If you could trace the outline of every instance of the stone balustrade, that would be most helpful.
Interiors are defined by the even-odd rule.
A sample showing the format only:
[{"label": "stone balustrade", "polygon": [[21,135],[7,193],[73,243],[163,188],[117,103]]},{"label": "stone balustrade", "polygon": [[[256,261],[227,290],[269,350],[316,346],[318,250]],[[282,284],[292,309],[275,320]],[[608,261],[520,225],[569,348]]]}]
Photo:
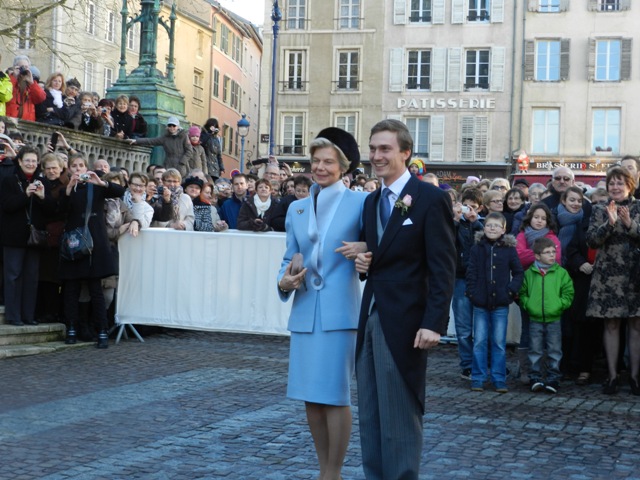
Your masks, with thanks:
[{"label": "stone balustrade", "polygon": [[44,124],[21,120],[13,125],[10,118],[7,126],[9,131],[17,130],[23,135],[25,142],[38,148],[45,154],[47,144],[50,140],[52,133],[56,131],[62,133],[71,147],[84,153],[90,165],[95,160],[99,157],[104,157],[112,167],[125,167],[129,172],[140,171],[144,172],[150,162],[152,149],[148,147],[130,145],[125,141],[90,133],[83,132],[63,127],[56,127]]}]

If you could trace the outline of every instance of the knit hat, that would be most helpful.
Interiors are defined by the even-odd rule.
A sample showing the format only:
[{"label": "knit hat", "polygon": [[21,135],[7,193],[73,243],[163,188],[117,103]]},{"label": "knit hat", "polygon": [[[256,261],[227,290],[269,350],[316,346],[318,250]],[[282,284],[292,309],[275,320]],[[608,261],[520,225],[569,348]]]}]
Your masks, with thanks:
[{"label": "knit hat", "polygon": [[36,66],[32,65],[29,68],[32,74],[33,79],[37,82],[39,81],[41,77],[41,73],[39,69]]},{"label": "knit hat", "polygon": [[69,87],[75,87],[78,89],[82,88],[81,87],[81,85],[79,81],[74,77],[66,81],[66,86]]},{"label": "knit hat", "polygon": [[514,186],[520,184],[524,185],[527,187],[529,187],[530,186],[528,181],[526,179],[522,178],[519,178],[515,180],[513,184]]},{"label": "knit hat", "polygon": [[180,127],[180,123],[179,119],[175,116],[170,116],[167,121],[167,126],[172,125],[174,125]]},{"label": "knit hat", "polygon": [[200,127],[196,126],[191,126],[188,131],[188,136],[191,137],[199,137],[201,132],[201,131]]},{"label": "knit hat", "polygon": [[350,162],[350,166],[346,173],[349,173],[356,169],[360,163],[360,153],[358,145],[354,137],[349,133],[339,128],[333,127],[323,129],[315,138],[324,138],[330,141],[343,152],[345,156]]},{"label": "knit hat", "polygon": [[187,190],[185,189],[190,185],[196,185],[200,187],[202,190],[204,183],[200,178],[194,176],[190,176],[185,179],[182,185],[183,189]]},{"label": "knit hat", "polygon": [[424,163],[422,160],[415,158],[410,161],[409,166],[410,167],[411,165],[415,165],[419,168],[418,175],[420,175],[424,174]]},{"label": "knit hat", "polygon": [[469,184],[473,182],[479,183],[480,181],[479,177],[470,175],[471,176],[467,176],[465,183],[467,183]]}]

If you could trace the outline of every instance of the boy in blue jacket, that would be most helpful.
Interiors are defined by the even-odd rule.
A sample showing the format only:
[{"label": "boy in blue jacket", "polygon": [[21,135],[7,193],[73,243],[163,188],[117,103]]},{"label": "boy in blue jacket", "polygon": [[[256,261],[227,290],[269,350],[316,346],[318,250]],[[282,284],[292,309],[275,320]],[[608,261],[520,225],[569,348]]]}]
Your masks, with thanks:
[{"label": "boy in blue jacket", "polygon": [[[568,272],[557,263],[555,258],[556,247],[553,241],[545,236],[534,241],[533,248],[536,262],[524,273],[524,281],[520,290],[520,305],[530,314],[530,340],[529,357],[531,364],[529,375],[531,392],[545,391],[553,394],[557,393],[561,376],[560,363],[562,355],[561,317],[563,312],[571,306],[574,296],[574,288],[572,280]],[[541,369],[542,365],[542,359],[545,348],[547,353],[546,370],[546,382],[543,381]]]},{"label": "boy in blue jacket", "polygon": [[511,235],[505,235],[506,219],[501,213],[491,212],[485,219],[483,231],[476,234],[477,243],[471,249],[466,277],[467,295],[473,305],[474,339],[471,384],[471,391],[482,391],[489,376],[488,367],[488,345],[491,344],[491,355],[490,378],[497,393],[507,393],[506,378],[506,340],[509,306],[516,298],[523,279],[523,270],[516,251],[516,239]]}]

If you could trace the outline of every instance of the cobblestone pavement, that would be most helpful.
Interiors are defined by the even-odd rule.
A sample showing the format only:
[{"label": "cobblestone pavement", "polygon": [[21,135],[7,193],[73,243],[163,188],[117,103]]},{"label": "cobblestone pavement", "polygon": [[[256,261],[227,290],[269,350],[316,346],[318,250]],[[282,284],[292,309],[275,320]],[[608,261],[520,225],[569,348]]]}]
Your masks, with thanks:
[{"label": "cobblestone pavement", "polygon": [[[0,479],[312,479],[317,477],[315,454],[305,421],[303,403],[285,399],[288,338],[250,335],[169,330],[147,337],[144,344],[129,340],[102,352],[90,347],[0,361]],[[455,346],[440,346],[430,357],[422,473],[423,479],[640,479],[640,398],[631,396],[627,387],[614,397],[602,396],[598,384],[579,388],[567,382],[557,395],[533,394],[511,381],[508,395],[491,392],[471,393],[467,382],[459,378]],[[344,479],[363,479],[357,424],[357,408],[354,408],[354,428],[343,473]]]}]

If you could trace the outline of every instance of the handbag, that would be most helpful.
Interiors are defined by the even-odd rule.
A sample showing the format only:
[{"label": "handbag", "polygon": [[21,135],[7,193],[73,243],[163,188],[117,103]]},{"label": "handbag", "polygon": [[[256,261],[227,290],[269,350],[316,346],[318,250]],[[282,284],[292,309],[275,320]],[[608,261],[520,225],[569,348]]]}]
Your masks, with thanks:
[{"label": "handbag", "polygon": [[72,230],[64,232],[61,238],[60,249],[60,255],[62,259],[69,261],[77,261],[91,255],[94,245],[88,226],[93,198],[93,184],[87,184],[87,204],[85,212],[85,222],[83,227],[78,227]]},{"label": "handbag", "polygon": [[33,225],[31,221],[32,215],[32,210],[33,198],[31,198],[30,203],[29,210],[27,214],[27,219],[30,231],[29,236],[27,242],[27,246],[41,248],[48,247],[48,232],[45,230],[39,230]]}]

